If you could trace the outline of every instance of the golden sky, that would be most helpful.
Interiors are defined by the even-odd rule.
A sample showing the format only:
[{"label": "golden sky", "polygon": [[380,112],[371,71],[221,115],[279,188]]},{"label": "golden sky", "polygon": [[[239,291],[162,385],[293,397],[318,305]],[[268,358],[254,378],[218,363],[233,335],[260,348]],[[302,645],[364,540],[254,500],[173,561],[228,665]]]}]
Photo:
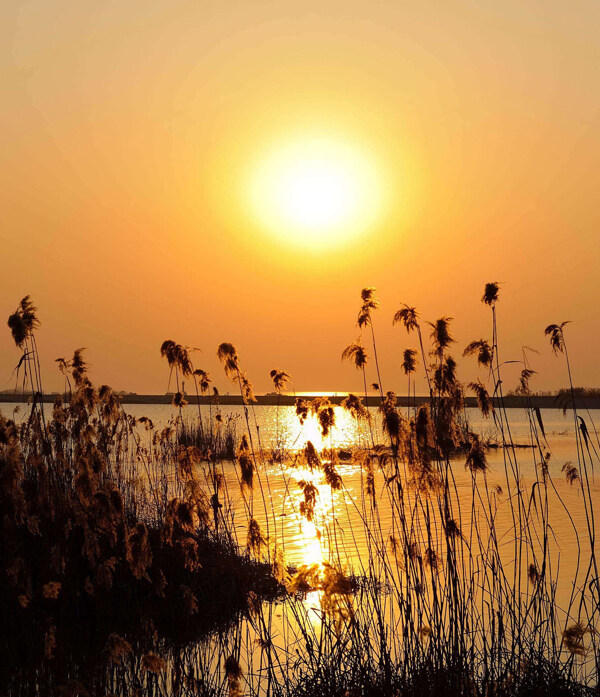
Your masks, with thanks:
[{"label": "golden sky", "polygon": [[[159,357],[159,344],[166,338],[203,349],[194,362],[211,373],[221,391],[230,390],[215,357],[219,342],[234,342],[257,390],[269,390],[268,371],[275,367],[291,372],[297,391],[360,389],[360,376],[339,358],[343,348],[359,334],[356,322],[361,286],[376,286],[382,305],[375,318],[384,387],[401,390],[400,352],[415,341],[390,321],[402,301],[418,307],[424,319],[453,316],[458,356],[468,341],[490,335],[490,312],[479,302],[486,281],[503,281],[498,309],[501,359],[519,359],[523,344],[537,349],[535,390],[564,386],[564,364],[553,358],[542,331],[548,323],[573,320],[567,329],[576,384],[600,385],[597,349],[600,338],[598,187],[600,179],[600,4],[595,1],[361,2],[323,0],[303,2],[156,1],[88,2],[5,2],[0,10],[2,41],[1,179],[3,258],[0,279],[0,314],[7,318],[23,295],[31,293],[43,323],[38,335],[47,390],[63,385],[53,360],[85,345],[95,381],[142,393],[165,390],[168,370]],[[281,204],[280,186],[307,186],[312,197],[311,166],[324,158],[352,181],[340,194],[337,222],[312,228],[286,214],[306,201]],[[1,342],[0,389],[7,389],[18,357],[6,328]],[[470,362],[460,361],[460,376],[470,379],[477,373]],[[508,388],[516,384],[518,367],[510,366],[505,376]],[[299,185],[293,176],[304,167],[308,173]],[[337,196],[335,175],[328,203]]]}]

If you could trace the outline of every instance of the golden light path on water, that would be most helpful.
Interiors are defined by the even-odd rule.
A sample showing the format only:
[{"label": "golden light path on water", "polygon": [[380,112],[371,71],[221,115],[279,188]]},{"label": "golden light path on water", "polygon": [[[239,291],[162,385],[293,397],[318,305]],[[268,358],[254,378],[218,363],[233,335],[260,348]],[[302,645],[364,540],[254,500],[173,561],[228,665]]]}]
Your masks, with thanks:
[{"label": "golden light path on water", "polygon": [[[282,463],[269,455],[283,449],[292,456],[311,442],[326,461],[324,450],[369,447],[370,441],[369,428],[363,424],[360,428],[349,414],[340,407],[334,408],[335,424],[328,436],[323,436],[317,419],[311,414],[301,425],[293,407],[257,407],[249,410],[250,428],[255,440],[267,455],[259,466],[260,486],[256,483],[253,491],[254,513],[263,531],[282,548],[286,563],[296,567],[317,565],[322,570],[328,562],[338,565],[344,570],[360,575],[373,572],[368,565],[373,558],[390,554],[386,540],[397,532],[396,490],[387,484],[381,471],[375,469],[375,494],[372,501],[366,496],[364,472],[357,458],[336,461],[335,466],[342,479],[342,489],[334,491],[326,482],[321,469]],[[579,484],[568,485],[562,472],[563,463],[577,460],[572,417],[564,417],[559,410],[541,410],[551,456],[549,467],[555,489],[549,491],[549,514],[552,522],[551,561],[557,576],[556,601],[559,608],[567,607],[572,589],[582,583],[582,561],[589,554],[586,516]],[[476,484],[492,492],[496,529],[502,561],[509,575],[522,573],[522,592],[526,598],[531,591],[524,568],[517,573],[513,545],[519,531],[515,529],[511,515],[510,500],[506,484],[506,458],[514,456],[518,462],[520,487],[526,502],[530,502],[535,487],[539,487],[540,477],[539,456],[533,448],[517,448],[512,456],[510,449],[492,449],[487,452],[489,468],[485,475],[477,474]],[[469,540],[471,504],[473,499],[473,478],[465,466],[464,454],[450,462],[458,511],[463,518],[463,535]],[[239,545],[246,546],[247,514],[235,464],[226,462],[222,465]],[[159,429],[174,413],[169,405],[128,405],[127,410],[136,416],[149,415]],[[509,410],[512,433],[516,443],[524,446],[530,439],[530,426],[525,410]],[[304,602],[310,621],[317,626],[321,617],[321,599],[318,591],[307,594]],[[471,429],[488,436],[494,436],[494,421],[482,419],[478,411],[468,410]],[[307,520],[300,507],[304,500],[303,483],[312,482],[316,491],[313,520]],[[221,407],[224,418],[234,418],[238,437],[247,429],[240,407]],[[386,442],[379,428],[380,415],[373,409],[373,429],[376,442]],[[593,474],[590,484],[592,499],[600,501],[600,480]],[[541,512],[530,503],[532,520],[537,520]],[[373,529],[380,537],[380,547],[373,547]],[[442,529],[433,516],[433,533],[439,535]],[[11,405],[2,405],[2,412],[8,416],[12,410]],[[600,415],[595,413],[588,418],[600,421]],[[195,413],[188,409],[188,418],[195,419]],[[468,573],[480,573],[476,566]],[[415,520],[416,534],[421,534]],[[436,505],[435,495],[429,500]],[[597,534],[600,527],[596,518]]]},{"label": "golden light path on water", "polygon": [[[284,547],[286,561],[297,567],[332,563],[347,572],[365,575],[374,548],[369,526],[378,526],[382,541],[379,550],[389,554],[389,550],[382,546],[397,529],[397,513],[390,498],[394,495],[380,470],[375,470],[375,496],[372,504],[364,495],[365,481],[363,469],[357,459],[337,462],[336,467],[343,481],[341,490],[333,491],[320,470],[267,464],[265,470],[270,482],[269,499],[277,537]],[[567,606],[571,588],[581,572],[578,566],[579,549],[573,526],[580,532],[586,529],[585,513],[578,487],[567,484],[561,471],[564,462],[576,459],[572,422],[555,409],[543,413],[552,457],[550,467],[556,489],[550,508],[553,521],[553,561],[560,577],[556,592],[559,606]],[[370,446],[369,426],[359,426],[343,408],[335,407],[336,424],[327,436],[323,436],[317,419],[310,415],[301,426],[292,407],[281,409],[278,417],[272,409],[267,420],[264,407],[256,410],[263,444],[281,442],[293,450],[302,449],[310,440],[325,460],[328,450]],[[492,448],[487,453],[489,468],[485,476],[477,474],[479,486],[487,486],[493,493],[496,530],[500,540],[500,551],[508,571],[515,566],[512,541],[517,533],[513,525],[506,480],[507,457],[512,456],[506,448]],[[452,471],[456,489],[455,496],[464,520],[464,536],[469,539],[469,514],[473,492],[473,477],[466,468],[464,454],[452,459]],[[523,495],[529,500],[539,480],[539,458],[533,448],[518,448],[515,452]],[[529,422],[524,411],[512,410],[511,427],[516,444],[525,445],[530,441]],[[317,492],[313,520],[309,521],[301,512],[303,482],[312,482]],[[477,411],[471,410],[471,428],[490,436],[495,432],[493,422],[483,420]],[[306,607],[315,610],[313,621],[319,620],[319,593],[308,593]],[[376,442],[386,442],[379,426],[380,416],[373,410],[373,428]],[[595,479],[592,483],[592,496],[599,497],[600,485]],[[441,527],[433,515],[434,534],[441,534]],[[524,577],[523,594],[530,593],[530,586]],[[585,534],[581,539],[582,555],[586,554]],[[257,515],[262,525],[266,522],[257,507]],[[424,521],[414,521],[417,529]]]},{"label": "golden light path on water", "polygon": [[[408,604],[415,611],[413,632],[434,625],[440,633],[447,630],[445,615],[431,623],[432,585],[447,583],[447,563],[441,550],[439,570],[425,564],[427,545],[440,549],[445,544],[438,494],[420,495],[411,487],[409,472],[403,468],[401,476],[411,529],[407,538],[416,540],[417,577],[390,544],[392,535],[400,538],[397,480],[389,481],[378,464],[374,469],[374,496],[366,495],[364,462],[359,454],[371,445],[370,427],[358,424],[341,407],[334,408],[335,424],[325,437],[316,418],[311,414],[301,425],[293,407],[252,407],[248,411],[250,432],[260,455],[252,490],[242,495],[238,466],[231,462],[218,463],[225,480],[222,500],[234,536],[242,549],[246,546],[249,514],[257,520],[266,539],[261,558],[270,562],[276,544],[282,550],[284,564],[293,579],[302,568],[313,568],[323,582],[303,589],[280,602],[264,603],[261,612],[269,633],[251,618],[242,619],[223,648],[220,633],[190,650],[195,660],[204,661],[207,674],[217,671],[238,641],[247,647],[242,667],[249,682],[261,685],[263,653],[255,648],[266,640],[283,665],[283,677],[298,664],[296,651],[319,645],[333,624],[332,604],[338,597],[365,628],[360,639],[367,647],[378,635],[373,623],[374,607],[379,608],[393,651],[402,652],[402,616]],[[534,448],[492,448],[487,451],[488,471],[473,476],[465,467],[464,452],[450,461],[455,518],[460,522],[460,561],[457,570],[468,607],[482,628],[475,641],[485,641],[490,619],[484,608],[497,614],[505,602],[505,596],[484,585],[491,561],[500,563],[509,603],[531,608],[537,593],[527,573],[530,562],[539,558],[543,534],[542,507],[532,503],[534,490],[539,493],[544,484],[539,455]],[[558,410],[541,410],[551,457],[547,463],[553,486],[548,488],[546,512],[551,524],[546,557],[553,601],[551,611],[558,633],[577,620],[580,592],[585,591],[590,545],[580,483],[566,483],[562,465],[577,458],[573,421]],[[343,485],[335,491],[326,481],[322,466],[309,467],[299,454],[310,440],[324,464],[335,451],[334,463]],[[127,410],[136,416],[150,416],[159,430],[175,414],[169,405],[128,405]],[[526,411],[514,409],[508,414],[515,443],[521,446],[530,442],[530,423]],[[533,532],[515,526],[513,517],[516,492],[509,458],[518,462],[517,481]],[[239,438],[248,429],[241,407],[220,407],[225,423],[231,418]],[[493,437],[495,429],[493,420],[484,420],[476,410],[467,410],[471,430]],[[354,584],[345,596],[325,584],[331,568]],[[302,510],[307,482],[315,488],[314,513],[310,521]],[[490,555],[487,512],[492,511],[498,557]],[[381,415],[373,409],[374,442],[387,442],[380,429]],[[600,482],[594,474],[590,481],[590,496],[600,501]],[[582,675],[594,669],[587,657],[578,659]],[[186,418],[197,419],[196,410],[188,409]],[[489,491],[487,505],[476,496]],[[341,450],[352,452],[351,459],[340,458]],[[11,405],[2,405],[1,410],[8,415]],[[282,460],[276,456],[283,450],[288,456]],[[596,518],[596,535],[600,534],[600,521]],[[519,542],[527,536],[529,541],[522,547]],[[201,463],[208,479],[209,469]],[[600,412],[592,416],[600,422]],[[513,481],[509,491],[507,477]]]}]

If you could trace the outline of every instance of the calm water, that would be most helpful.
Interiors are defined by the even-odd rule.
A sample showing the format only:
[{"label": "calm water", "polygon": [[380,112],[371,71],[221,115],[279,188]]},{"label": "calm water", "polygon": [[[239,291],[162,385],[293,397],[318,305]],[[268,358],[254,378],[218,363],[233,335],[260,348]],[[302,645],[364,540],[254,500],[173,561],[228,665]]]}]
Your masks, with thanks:
[{"label": "calm water", "polygon": [[[266,463],[263,468],[258,486],[262,488],[262,493],[255,488],[251,512],[272,537],[276,537],[284,548],[287,560],[293,564],[314,563],[336,556],[348,568],[360,573],[364,558],[368,557],[364,520],[365,513],[363,496],[364,472],[354,463],[340,463],[338,469],[343,481],[343,490],[332,492],[320,473]],[[561,576],[566,579],[575,577],[579,550],[573,526],[559,498],[563,500],[578,531],[585,532],[586,522],[579,485],[568,485],[561,470],[566,461],[578,462],[572,413],[565,416],[558,408],[540,411],[547,440],[543,448],[550,452],[549,470],[555,488],[550,492],[557,556],[560,560]],[[370,445],[370,433],[364,425],[360,427],[343,408],[335,406],[336,424],[328,436],[323,439],[316,418],[312,415],[301,426],[293,407],[254,406],[249,409],[250,430],[255,444],[267,449],[276,445],[288,449],[302,448],[309,439],[319,450],[325,447],[343,448],[359,444]],[[511,472],[515,457],[523,490],[530,493],[539,476],[540,452],[533,448],[517,448],[514,455],[503,448],[488,450],[487,487],[502,486],[503,494],[497,496],[498,511],[495,525],[508,540],[514,533],[507,489],[506,468]],[[241,542],[245,542],[248,509],[241,496],[236,470],[232,463],[224,463],[223,467]],[[394,533],[394,512],[389,500],[391,493],[380,472],[376,472],[376,492],[377,514],[384,538]],[[125,405],[126,412],[137,418],[146,416],[153,420],[155,428],[162,428],[179,413],[170,405]],[[464,467],[464,459],[456,458],[452,468],[463,519],[472,500],[472,476]],[[515,445],[532,445],[529,415],[522,409],[507,409],[508,425]],[[484,419],[478,409],[466,409],[470,429],[488,438],[501,440],[500,431],[492,418]],[[303,494],[298,482],[312,480],[319,491],[314,522],[308,522],[299,512]],[[222,405],[219,409],[224,419],[234,418],[238,437],[247,430],[243,407]],[[600,409],[584,414],[591,437],[591,447],[600,450],[593,424],[600,423]],[[27,409],[24,405],[2,404],[0,410],[6,416],[14,415],[17,420],[25,418]],[[372,409],[375,441],[385,442],[377,409]],[[600,479],[592,477],[592,498],[600,502]],[[183,418],[195,418],[198,413],[197,406],[187,406]],[[583,554],[590,548],[583,535],[581,542]],[[202,406],[202,414],[208,418],[210,408]],[[570,582],[565,581],[564,592],[568,595]],[[52,405],[44,405],[49,415]],[[332,521],[338,521],[333,531]]]},{"label": "calm water", "polygon": [[[228,461],[220,465],[227,483],[226,509],[232,517],[240,545],[245,545],[249,514],[258,520],[264,532],[283,549],[286,561],[297,566],[333,562],[356,574],[373,574],[372,560],[380,552],[387,554],[389,537],[398,535],[397,489],[386,483],[384,474],[376,468],[374,502],[365,497],[365,472],[357,462],[339,463],[338,470],[344,484],[340,491],[332,491],[321,472],[280,465],[267,457],[261,466],[252,494],[242,496],[236,466]],[[566,461],[579,462],[572,414],[564,416],[560,410],[541,410],[546,439],[542,451],[550,453],[548,463],[549,480],[542,478],[540,464],[542,456],[538,448],[493,449],[488,450],[488,473],[476,475],[480,492],[489,492],[502,563],[507,574],[513,576],[524,598],[532,591],[525,575],[530,561],[541,559],[543,540],[534,532],[515,529],[511,500],[515,501],[518,480],[532,529],[543,524],[542,507],[550,523],[550,549],[547,557],[556,586],[556,603],[560,613],[568,609],[571,598],[583,582],[590,544],[580,484],[568,485],[561,470]],[[249,409],[250,430],[255,444],[266,450],[275,446],[292,450],[302,448],[309,439],[319,450],[325,447],[343,448],[362,444],[368,447],[371,437],[367,428],[361,427],[340,407],[335,407],[336,423],[329,436],[323,439],[316,419],[312,416],[301,426],[293,407],[256,406]],[[483,572],[478,566],[477,530],[486,530],[483,508],[475,501],[473,475],[464,467],[464,456],[452,461],[454,515],[473,554],[467,573],[473,576]],[[284,657],[291,642],[300,640],[294,634],[295,624],[281,607],[269,619],[270,639]],[[508,409],[508,428],[516,445],[532,445],[531,425],[527,413],[521,409]],[[129,415],[151,417],[156,429],[165,426],[177,413],[170,405],[125,405]],[[484,419],[478,410],[468,409],[467,414],[471,430],[501,442],[501,434],[493,419]],[[299,512],[303,494],[300,482],[312,481],[318,492],[313,521],[309,521]],[[247,431],[243,407],[225,406],[219,409],[224,418],[234,418],[238,436]],[[305,616],[317,626],[321,613],[319,593],[309,593],[304,602]],[[434,542],[444,543],[435,497],[429,500]],[[593,423],[600,422],[600,410],[583,414],[591,437],[590,448],[600,450]],[[218,661],[199,644],[195,661],[205,661],[207,669],[218,670]],[[425,540],[424,517],[418,511],[411,520],[416,539]],[[256,628],[244,624],[242,642],[251,647],[256,640]],[[591,499],[600,504],[600,480],[591,474]],[[250,648],[246,655],[245,670],[249,680],[256,668],[251,665],[256,652]],[[379,429],[379,414],[373,409],[375,440],[386,442]],[[0,409],[5,416],[11,415],[16,405],[2,404]],[[185,416],[194,419],[198,414],[196,406],[187,406]],[[26,417],[23,407],[15,415],[16,420]],[[517,568],[516,551],[522,554],[521,568]],[[394,569],[389,580],[397,582],[398,569]],[[390,624],[396,610],[390,600]],[[563,615],[558,621],[565,624],[569,619]],[[209,407],[202,407],[203,414],[208,417]],[[517,540],[528,538],[519,548]]]}]

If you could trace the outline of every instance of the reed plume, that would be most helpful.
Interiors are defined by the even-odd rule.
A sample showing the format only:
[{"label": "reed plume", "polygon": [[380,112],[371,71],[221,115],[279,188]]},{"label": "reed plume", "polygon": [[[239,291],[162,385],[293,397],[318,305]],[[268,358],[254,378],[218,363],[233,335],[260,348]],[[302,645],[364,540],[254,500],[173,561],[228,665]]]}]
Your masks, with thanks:
[{"label": "reed plume", "polygon": [[239,446],[236,456],[236,460],[241,472],[241,480],[242,486],[252,490],[253,486],[254,462],[248,440],[245,434],[243,434]]},{"label": "reed plume", "polygon": [[210,387],[211,379],[208,373],[201,369],[195,369],[193,374],[197,381],[200,391],[203,395],[207,394]]},{"label": "reed plume", "polygon": [[425,352],[419,320],[419,316],[416,308],[403,304],[400,310],[395,313],[392,324],[402,323],[408,334],[416,330],[418,336],[422,360],[430,395],[432,395],[432,387]]},{"label": "reed plume", "polygon": [[479,339],[481,340],[471,342],[463,351],[463,356],[476,356],[479,365],[490,368],[492,366],[493,356],[493,348],[488,341],[484,339]]},{"label": "reed plume", "polygon": [[372,311],[378,308],[379,304],[375,297],[375,288],[367,287],[362,289],[361,293],[362,305],[358,317],[358,326],[362,329],[368,325],[370,328],[375,366],[378,380],[377,384],[382,400],[383,398],[383,391],[381,385],[382,384],[378,359],[374,328],[372,317]]},{"label": "reed plume", "polygon": [[478,434],[470,433],[469,436],[469,448],[466,459],[465,467],[474,473],[479,472],[486,472],[488,467],[487,463],[487,459],[484,447]]},{"label": "reed plume", "polygon": [[572,485],[579,480],[579,473],[577,469],[572,462],[568,461],[563,465],[562,470],[565,474],[565,478],[570,485]]},{"label": "reed plume", "polygon": [[368,409],[364,405],[360,397],[351,393],[342,402],[342,407],[352,415],[355,420],[368,419],[369,415]]},{"label": "reed plume", "polygon": [[232,343],[224,342],[219,345],[217,352],[218,359],[220,360],[223,365],[225,373],[228,377],[236,374],[239,370],[239,359],[236,348]]},{"label": "reed plume", "polygon": [[295,401],[295,411],[297,415],[301,425],[303,425],[309,414],[309,404],[305,399],[297,397]]},{"label": "reed plume", "polygon": [[521,370],[519,381],[519,384],[515,393],[526,396],[530,394],[529,382],[532,377],[537,372],[529,368],[525,368]]},{"label": "reed plume", "polygon": [[559,324],[551,324],[546,327],[544,332],[546,336],[549,336],[550,344],[554,353],[556,354],[563,353],[565,349],[565,345],[563,329],[565,325],[569,323],[569,321],[565,321]]},{"label": "reed plume", "polygon": [[8,319],[8,324],[16,346],[20,349],[24,347],[27,340],[40,325],[37,315],[37,309],[33,304],[29,295],[26,295],[20,302],[16,310]]},{"label": "reed plume", "polygon": [[499,282],[490,282],[486,283],[484,293],[481,299],[483,303],[489,306],[493,305],[497,302],[499,293]]},{"label": "reed plume", "polygon": [[417,361],[417,351],[412,348],[408,348],[404,350],[403,357],[402,365],[401,366],[404,373],[408,376],[416,371]]},{"label": "reed plume", "polygon": [[193,367],[189,353],[190,349],[171,340],[167,340],[162,343],[160,350],[161,356],[166,359],[170,368],[178,371],[184,377],[190,377],[193,373]]},{"label": "reed plume", "polygon": [[468,383],[468,388],[473,391],[476,397],[478,406],[483,416],[487,418],[493,410],[491,399],[485,386],[479,378],[477,381]]},{"label": "reed plume", "polygon": [[359,312],[357,324],[361,329],[371,324],[372,322],[372,317],[371,315],[372,311],[378,308],[379,304],[374,295],[376,289],[371,287],[366,287],[361,290],[361,298],[363,303]]},{"label": "reed plume", "polygon": [[436,321],[435,323],[427,322],[432,329],[431,336],[434,346],[432,354],[440,358],[443,356],[445,350],[455,341],[450,333],[450,323],[454,318],[444,316]]},{"label": "reed plume", "polygon": [[229,697],[242,697],[243,694],[240,683],[243,674],[238,661],[233,655],[229,656],[225,662],[225,669],[228,685],[228,691]]},{"label": "reed plume", "polygon": [[275,369],[270,371],[270,376],[272,380],[275,390],[279,395],[284,390],[291,378],[291,377],[287,372]]},{"label": "reed plume", "polygon": [[328,435],[330,431],[335,425],[335,413],[332,405],[327,397],[315,397],[310,404],[310,411],[316,416],[320,426],[321,432],[324,437]]},{"label": "reed plume", "polygon": [[359,338],[354,342],[347,346],[342,353],[342,360],[346,360],[351,361],[357,370],[363,370],[367,364],[368,360],[368,356],[366,351]]},{"label": "reed plume", "polygon": [[420,326],[418,320],[419,316],[415,307],[410,307],[403,303],[403,307],[395,313],[393,320],[393,324],[402,323],[409,334],[412,331],[418,330]]}]

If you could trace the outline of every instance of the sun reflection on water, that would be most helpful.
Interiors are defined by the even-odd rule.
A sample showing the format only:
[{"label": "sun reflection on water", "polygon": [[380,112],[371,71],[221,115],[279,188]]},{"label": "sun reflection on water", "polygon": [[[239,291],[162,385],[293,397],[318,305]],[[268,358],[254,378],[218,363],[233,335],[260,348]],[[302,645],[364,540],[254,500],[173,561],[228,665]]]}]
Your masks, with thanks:
[{"label": "sun reflection on water", "polygon": [[[309,566],[314,564],[321,566],[327,558],[327,551],[324,547],[324,536],[321,529],[328,524],[328,516],[330,512],[325,503],[329,488],[320,472],[306,468],[298,468],[290,467],[287,474],[297,485],[296,489],[291,492],[295,510],[298,519],[300,536],[297,542],[299,563]],[[313,519],[309,520],[300,513],[300,506],[304,499],[302,485],[305,483],[313,484],[317,492],[314,507]]]}]

